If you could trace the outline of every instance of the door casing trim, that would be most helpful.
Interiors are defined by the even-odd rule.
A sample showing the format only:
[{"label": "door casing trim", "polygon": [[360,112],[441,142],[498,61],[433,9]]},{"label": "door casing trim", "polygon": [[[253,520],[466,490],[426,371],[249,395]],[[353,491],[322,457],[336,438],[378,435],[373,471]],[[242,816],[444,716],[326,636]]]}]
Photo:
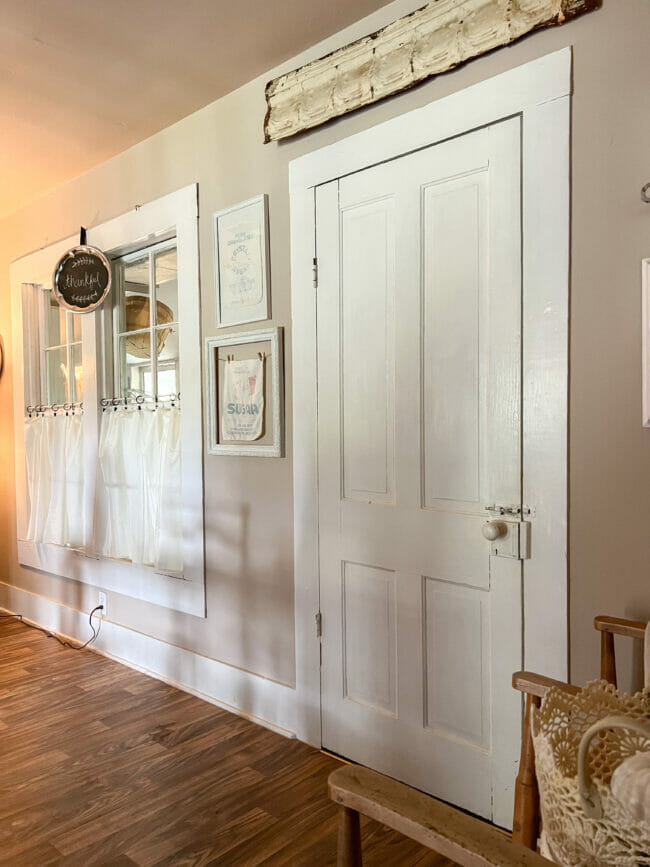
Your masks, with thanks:
[{"label": "door casing trim", "polygon": [[292,341],[293,365],[294,535],[296,683],[296,737],[320,748],[321,744],[320,687],[320,643],[314,618],[319,610],[316,301],[317,290],[313,289],[313,262],[315,254],[315,186],[516,115],[521,116],[522,140],[523,327],[522,366],[523,418],[523,502],[534,506],[532,558],[524,562],[524,666],[565,681],[568,675],[568,449],[568,334],[570,266],[570,119],[572,84],[572,48],[567,47],[296,159],[290,163]]}]

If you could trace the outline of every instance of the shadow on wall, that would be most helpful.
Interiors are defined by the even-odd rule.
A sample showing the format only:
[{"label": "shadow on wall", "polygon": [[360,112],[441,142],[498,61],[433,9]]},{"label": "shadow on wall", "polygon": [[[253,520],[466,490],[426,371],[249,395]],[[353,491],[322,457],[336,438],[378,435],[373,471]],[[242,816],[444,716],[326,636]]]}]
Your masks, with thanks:
[{"label": "shadow on wall", "polygon": [[[282,558],[278,543],[271,528],[266,536],[263,528],[254,538],[251,529],[251,505],[246,503],[235,504],[227,500],[211,500],[207,491],[205,519],[206,571],[206,620],[192,619],[192,626],[196,640],[188,640],[188,619],[183,615],[173,617],[172,635],[165,639],[178,646],[197,649],[199,653],[257,676],[277,681],[272,672],[288,668],[284,657],[293,647],[293,632],[289,637],[277,626],[286,619],[287,610],[293,611],[293,584],[282,581],[282,588],[278,586],[277,576],[291,574],[291,563]],[[255,702],[253,690],[243,684],[237,696],[237,706],[249,709]],[[181,672],[171,660],[168,676],[181,682],[198,682],[193,678],[187,681],[188,670]],[[197,660],[190,673],[197,677],[201,663]],[[221,692],[212,683],[206,691]],[[294,682],[280,681],[292,687]]]}]

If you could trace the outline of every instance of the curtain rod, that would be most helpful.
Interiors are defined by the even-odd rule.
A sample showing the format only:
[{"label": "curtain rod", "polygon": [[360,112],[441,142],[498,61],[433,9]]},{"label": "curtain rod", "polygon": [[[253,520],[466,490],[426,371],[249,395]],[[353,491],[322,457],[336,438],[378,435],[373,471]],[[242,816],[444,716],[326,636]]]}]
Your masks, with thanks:
[{"label": "curtain rod", "polygon": [[30,418],[33,414],[42,415],[49,411],[50,411],[55,415],[59,412],[64,412],[68,414],[78,409],[83,412],[83,402],[68,403],[67,402],[62,404],[53,404],[49,405],[39,404],[26,406],[26,411]]},{"label": "curtain rod", "polygon": [[103,412],[110,408],[116,409],[120,407],[125,408],[130,406],[132,407],[153,406],[156,408],[165,403],[170,403],[173,407],[176,402],[180,402],[181,398],[180,392],[161,396],[156,394],[151,398],[146,398],[142,395],[138,395],[133,398],[121,397],[101,398],[100,403]]}]

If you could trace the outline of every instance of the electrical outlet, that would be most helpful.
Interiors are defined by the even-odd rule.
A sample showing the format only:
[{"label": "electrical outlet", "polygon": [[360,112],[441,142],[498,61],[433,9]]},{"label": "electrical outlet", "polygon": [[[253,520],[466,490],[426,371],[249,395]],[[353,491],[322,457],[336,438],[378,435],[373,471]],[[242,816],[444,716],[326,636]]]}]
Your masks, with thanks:
[{"label": "electrical outlet", "polygon": [[107,594],[104,592],[99,592],[98,597],[98,605],[104,606],[103,607],[100,615],[102,619],[107,619]]}]

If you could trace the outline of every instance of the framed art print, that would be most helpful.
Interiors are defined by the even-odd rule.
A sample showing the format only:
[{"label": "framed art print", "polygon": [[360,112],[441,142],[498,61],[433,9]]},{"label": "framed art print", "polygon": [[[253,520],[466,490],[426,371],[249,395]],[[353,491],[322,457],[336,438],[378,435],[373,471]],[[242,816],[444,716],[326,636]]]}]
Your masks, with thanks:
[{"label": "framed art print", "polygon": [[217,290],[217,308],[218,326],[223,327],[270,319],[270,273],[268,233],[268,196],[263,194],[214,214],[215,277]]},{"label": "framed art print", "polygon": [[206,342],[206,367],[208,374],[208,453],[213,454],[266,457],[282,457],[284,453],[283,333],[283,328],[269,328],[208,338]]}]

